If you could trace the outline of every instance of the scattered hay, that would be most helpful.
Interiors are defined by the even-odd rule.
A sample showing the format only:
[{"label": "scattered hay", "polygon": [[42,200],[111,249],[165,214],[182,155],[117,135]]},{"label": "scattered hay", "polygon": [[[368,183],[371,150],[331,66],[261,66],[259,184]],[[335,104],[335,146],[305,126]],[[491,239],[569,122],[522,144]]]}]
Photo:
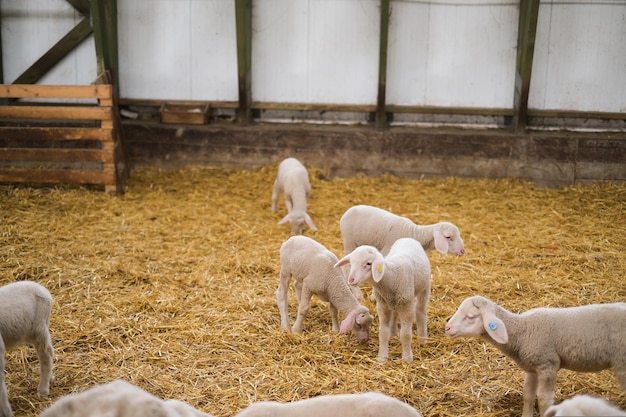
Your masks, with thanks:
[{"label": "scattered hay", "polygon": [[[83,189],[37,189],[0,186],[1,221],[0,236],[0,285],[16,280],[34,280],[48,287],[55,298],[51,329],[56,350],[55,376],[50,399],[37,399],[38,363],[33,348],[18,348],[7,355],[7,382],[15,415],[34,416],[58,397],[118,378],[125,379],[160,397],[180,399],[217,416],[231,416],[251,402],[262,400],[292,401],[323,394],[376,390],[408,402],[426,416],[507,416],[521,413],[523,373],[497,350],[477,340],[449,340],[442,334],[445,322],[465,296],[480,292],[516,312],[539,306],[561,306],[626,300],[626,253],[626,184],[607,182],[556,189],[540,188],[520,180],[404,179],[390,176],[329,179],[322,170],[311,169],[313,192],[308,209],[320,232],[306,232],[341,257],[343,250],[337,221],[352,204],[372,204],[427,224],[446,219],[460,226],[468,254],[459,258],[432,252],[433,282],[429,318],[430,341],[425,345],[414,344],[415,362],[403,364],[398,338],[391,339],[389,363],[377,364],[377,322],[373,327],[372,342],[363,347],[348,335],[332,334],[326,305],[314,299],[302,336],[283,333],[274,294],[278,282],[280,245],[289,235],[288,225],[277,226],[285,208],[274,216],[269,209],[276,165],[252,171],[199,168],[171,171],[135,169],[124,197],[116,198]],[[558,401],[582,392],[608,398],[626,409],[626,396],[609,370],[586,375],[561,370],[557,384]],[[293,293],[289,310],[293,321],[295,310]]]}]

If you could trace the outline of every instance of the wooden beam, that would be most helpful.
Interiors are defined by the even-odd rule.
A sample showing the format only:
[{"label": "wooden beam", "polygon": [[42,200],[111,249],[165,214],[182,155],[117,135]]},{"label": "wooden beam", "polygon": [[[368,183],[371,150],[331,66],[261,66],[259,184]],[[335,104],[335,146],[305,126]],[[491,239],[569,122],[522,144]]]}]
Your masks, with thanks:
[{"label": "wooden beam", "polygon": [[514,90],[514,104],[513,127],[518,132],[524,132],[527,126],[528,114],[528,101],[534,53],[539,7],[540,0],[520,0],[520,5],[517,48],[517,53]]},{"label": "wooden beam", "polygon": [[34,84],[85,39],[91,34],[92,30],[89,18],[84,18],[81,22],[70,31],[49,50],[15,80],[14,84]]},{"label": "wooden beam", "polygon": [[386,103],[386,88],[387,66],[388,44],[388,38],[390,14],[390,4],[389,0],[381,0],[380,11],[380,24],[379,47],[379,60],[378,83],[377,101],[376,110],[376,117],[375,122],[377,130],[382,130],[387,126]]},{"label": "wooden beam", "polygon": [[94,39],[96,54],[97,73],[101,74],[109,70],[111,77],[111,82],[114,87],[114,94],[117,98],[119,92],[118,71],[119,67],[118,50],[117,25],[117,0],[91,0],[91,14],[93,23]]},{"label": "wooden beam", "polygon": [[238,72],[239,105],[237,113],[238,122],[242,124],[248,124],[251,119],[250,111],[251,101],[251,69],[252,29],[252,0],[235,0],[236,26],[237,50]]}]

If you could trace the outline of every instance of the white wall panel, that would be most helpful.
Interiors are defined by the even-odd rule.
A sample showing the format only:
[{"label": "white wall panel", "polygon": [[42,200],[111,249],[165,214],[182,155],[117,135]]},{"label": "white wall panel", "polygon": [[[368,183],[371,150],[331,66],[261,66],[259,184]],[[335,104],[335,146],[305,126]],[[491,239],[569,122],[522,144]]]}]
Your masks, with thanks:
[{"label": "white wall panel", "polygon": [[435,0],[431,2],[417,1],[392,1],[388,66],[387,103],[401,105],[503,108],[512,107],[519,9],[516,2],[495,2],[488,0],[460,0],[453,2]]},{"label": "white wall panel", "polygon": [[[11,83],[34,63],[84,18],[64,0],[3,0],[0,4],[2,39],[3,69],[5,82]],[[69,85],[91,83],[96,77],[96,63],[93,36],[90,36],[41,79],[38,83]]]},{"label": "white wall panel", "polygon": [[207,100],[235,101],[238,97],[234,1],[214,0],[119,0],[118,5],[118,20],[120,87],[121,97],[133,99]]},{"label": "white wall panel", "polygon": [[588,0],[581,2],[566,0],[556,0],[549,3],[541,3],[539,14],[537,36],[529,98],[529,107],[533,109],[620,112],[626,112],[626,1],[600,1]]},{"label": "white wall panel", "polygon": [[378,0],[255,0],[253,9],[252,84],[252,96],[255,101],[343,104],[372,104],[376,103],[378,68],[379,5]]}]

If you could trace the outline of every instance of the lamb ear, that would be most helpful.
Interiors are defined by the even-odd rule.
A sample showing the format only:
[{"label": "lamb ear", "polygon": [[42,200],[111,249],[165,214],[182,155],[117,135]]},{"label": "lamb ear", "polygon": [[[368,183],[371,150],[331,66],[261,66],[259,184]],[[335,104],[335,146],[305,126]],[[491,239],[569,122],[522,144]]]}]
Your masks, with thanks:
[{"label": "lamb ear", "polygon": [[353,329],[355,319],[354,314],[356,313],[352,312],[341,322],[340,327],[340,333],[344,333],[348,332]]},{"label": "lamb ear", "polygon": [[499,344],[504,344],[508,343],[508,333],[505,324],[491,312],[486,312],[482,314],[483,325],[488,334]]},{"label": "lamb ear", "polygon": [[384,275],[385,269],[384,264],[384,260],[379,258],[372,262],[371,273],[372,271],[372,276],[375,282],[380,282],[380,281]]},{"label": "lamb ear", "polygon": [[434,238],[435,248],[440,252],[444,254],[448,253],[448,242],[446,238],[444,236],[439,230],[435,230],[433,233]]},{"label": "lamb ear", "polygon": [[305,214],[305,220],[307,224],[313,231],[317,231],[317,229],[312,220],[308,214]]},{"label": "lamb ear", "polygon": [[279,221],[278,224],[281,225],[289,221],[289,214],[288,214]]},{"label": "lamb ear", "polygon": [[334,267],[340,267],[342,266],[350,263],[350,255],[346,255],[335,264]]}]

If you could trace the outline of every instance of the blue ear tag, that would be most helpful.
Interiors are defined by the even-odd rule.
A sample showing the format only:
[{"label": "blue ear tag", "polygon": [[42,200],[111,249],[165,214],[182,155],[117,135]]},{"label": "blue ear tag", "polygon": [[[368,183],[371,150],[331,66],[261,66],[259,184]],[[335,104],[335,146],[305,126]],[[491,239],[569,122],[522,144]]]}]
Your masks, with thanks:
[{"label": "blue ear tag", "polygon": [[492,321],[488,323],[488,326],[490,330],[494,331],[496,330],[498,326],[496,322]]}]

